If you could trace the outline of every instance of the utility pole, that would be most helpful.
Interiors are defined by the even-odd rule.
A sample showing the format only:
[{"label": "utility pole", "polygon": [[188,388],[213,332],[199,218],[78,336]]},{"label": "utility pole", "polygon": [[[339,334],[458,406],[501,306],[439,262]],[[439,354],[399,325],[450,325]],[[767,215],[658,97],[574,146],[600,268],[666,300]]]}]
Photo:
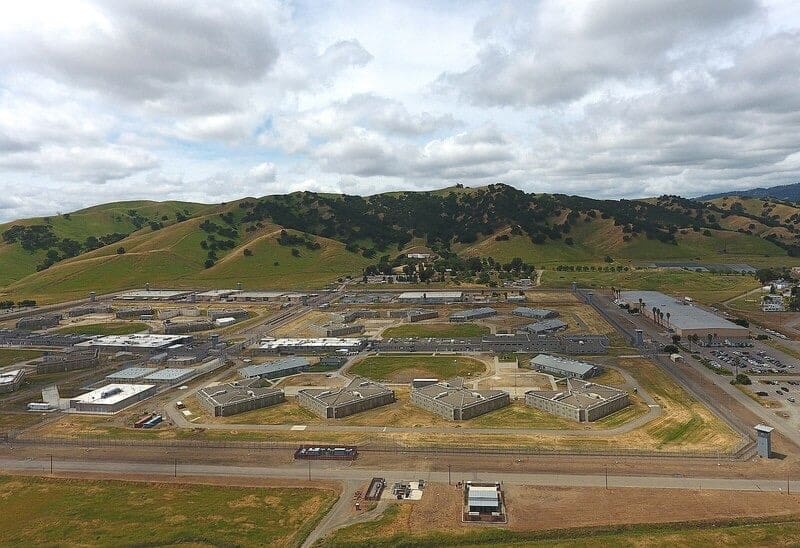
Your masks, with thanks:
[{"label": "utility pole", "polygon": [[174,477],[177,477],[177,458],[174,458]]},{"label": "utility pole", "polygon": [[605,488],[608,489],[608,466],[606,463],[605,468]]},{"label": "utility pole", "polygon": [[53,475],[53,456],[51,453],[50,458],[50,474]]},{"label": "utility pole", "polygon": [[308,459],[308,480],[310,483],[311,479],[311,461],[312,460]]}]

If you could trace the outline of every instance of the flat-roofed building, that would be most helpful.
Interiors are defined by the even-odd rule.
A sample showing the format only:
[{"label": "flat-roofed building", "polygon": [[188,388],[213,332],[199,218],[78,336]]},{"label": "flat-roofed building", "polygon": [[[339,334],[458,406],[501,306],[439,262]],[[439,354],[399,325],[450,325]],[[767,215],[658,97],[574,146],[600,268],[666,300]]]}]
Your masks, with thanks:
[{"label": "flat-roofed building", "polygon": [[639,305],[639,299],[643,300],[641,314],[650,320],[655,321],[653,317],[653,308],[657,308],[664,315],[664,319],[658,318],[658,324],[672,330],[683,338],[694,335],[704,338],[710,335],[723,339],[741,339],[749,337],[749,329],[738,325],[723,318],[694,304],[691,300],[677,298],[655,291],[623,291],[621,295],[622,300],[632,305]]},{"label": "flat-roofed building", "polygon": [[243,291],[232,295],[233,300],[244,302],[275,302],[280,301],[287,292],[281,291]]},{"label": "flat-roofed building", "polygon": [[473,309],[457,311],[452,313],[449,317],[449,322],[460,323],[490,317],[497,315],[497,311],[493,308],[489,307],[482,307]]},{"label": "flat-roofed building", "polygon": [[99,349],[90,349],[88,350],[75,350],[68,352],[46,354],[35,361],[37,374],[60,372],[64,372],[81,369],[85,369],[100,366]]},{"label": "flat-roofed building", "polygon": [[437,304],[457,302],[463,302],[464,298],[463,292],[459,291],[411,291],[401,293],[398,297],[398,302],[426,304]]},{"label": "flat-roofed building", "polygon": [[394,391],[379,383],[362,377],[356,377],[346,387],[338,389],[303,389],[298,392],[298,403],[323,418],[333,419],[340,418],[392,403],[396,400]]},{"label": "flat-roofed building", "polygon": [[44,314],[37,316],[20,318],[16,323],[16,328],[23,330],[37,330],[51,328],[59,325],[59,323],[62,319],[62,315],[53,313],[51,314]]},{"label": "flat-roofed building", "polygon": [[171,348],[177,345],[190,343],[194,340],[192,336],[182,335],[140,334],[133,334],[129,335],[111,335],[96,337],[84,342],[75,345],[76,347],[85,348],[95,347],[108,350],[121,350],[125,351],[134,350],[138,350],[148,352],[160,352]]},{"label": "flat-roofed building", "polygon": [[412,383],[411,396],[412,403],[424,409],[450,420],[467,420],[505,406],[510,403],[510,397],[507,392],[499,390],[481,390],[469,389],[465,387],[463,378],[457,377],[449,380],[433,383]]},{"label": "flat-roofed building", "polygon": [[229,416],[274,405],[285,401],[284,390],[276,388],[257,386],[257,380],[245,381],[221,384],[199,390],[196,396],[198,402],[211,416]]},{"label": "flat-roofed building", "polygon": [[555,415],[579,422],[592,422],[626,407],[630,404],[628,393],[623,390],[574,378],[570,378],[562,383],[565,388],[556,390],[530,390],[525,393],[525,401],[526,405],[540,409]]},{"label": "flat-roofed building", "polygon": [[515,308],[512,312],[512,315],[516,316],[541,320],[550,319],[558,317],[559,313],[556,311],[548,309],[525,307],[520,306]]},{"label": "flat-roofed building", "polygon": [[331,338],[332,337],[339,337],[363,333],[365,329],[365,326],[361,324],[342,324],[332,323],[319,326],[313,326],[313,331],[323,337]]},{"label": "flat-roofed building", "polygon": [[325,354],[333,352],[337,352],[358,353],[365,347],[366,341],[362,339],[354,338],[321,337],[319,338],[292,338],[262,339],[259,344],[258,349],[263,354],[297,353],[306,354]]},{"label": "flat-roofed building", "polygon": [[553,356],[545,354],[539,354],[530,360],[529,363],[531,368],[556,376],[561,377],[586,379],[599,374],[602,372],[602,368],[597,365],[557,356]]},{"label": "flat-roofed building", "polygon": [[139,367],[130,367],[114,372],[106,376],[106,379],[113,381],[129,381],[139,379],[157,371],[157,368]]},{"label": "flat-roofed building", "polygon": [[24,380],[27,371],[23,369],[13,369],[0,372],[0,393],[7,393],[15,391],[19,388]]},{"label": "flat-roofed building", "polygon": [[237,294],[242,293],[242,290],[234,289],[216,289],[198,293],[196,295],[197,300],[206,302],[224,300],[236,295]]},{"label": "flat-roofed building", "polygon": [[193,376],[198,371],[194,368],[165,368],[153,372],[143,377],[142,381],[147,383],[162,384],[175,384],[183,381]]},{"label": "flat-roofed building", "polygon": [[192,294],[192,291],[183,290],[155,289],[146,289],[142,290],[136,290],[124,292],[114,297],[115,300],[148,301],[165,301],[178,300]]},{"label": "flat-roofed building", "polygon": [[120,384],[112,383],[74,398],[70,399],[69,405],[71,409],[81,412],[104,414],[115,413],[137,402],[148,398],[155,394],[157,385],[149,384]]},{"label": "flat-roofed building", "polygon": [[269,379],[284,377],[300,373],[307,370],[310,366],[310,362],[306,358],[294,356],[272,362],[250,365],[238,370],[239,376],[244,379],[254,378]]},{"label": "flat-roofed building", "polygon": [[126,307],[115,310],[115,317],[118,319],[137,319],[143,316],[154,316],[156,313],[152,307]]},{"label": "flat-roofed building", "polygon": [[567,328],[567,324],[561,320],[555,319],[547,319],[523,326],[520,330],[535,335],[539,335],[553,333]]}]

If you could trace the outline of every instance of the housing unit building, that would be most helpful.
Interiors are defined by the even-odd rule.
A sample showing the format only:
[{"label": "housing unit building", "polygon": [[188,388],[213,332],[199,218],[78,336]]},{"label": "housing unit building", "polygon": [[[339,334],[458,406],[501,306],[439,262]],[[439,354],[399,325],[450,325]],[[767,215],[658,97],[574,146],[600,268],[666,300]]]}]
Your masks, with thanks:
[{"label": "housing unit building", "polygon": [[298,403],[323,418],[333,419],[340,418],[392,403],[396,400],[394,391],[381,384],[362,377],[356,377],[346,387],[339,389],[303,389],[298,392]]},{"label": "housing unit building", "polygon": [[249,382],[245,381],[241,382],[222,384],[201,389],[197,393],[196,398],[198,402],[211,416],[229,416],[274,405],[285,401],[284,390],[270,387],[259,387],[257,381],[253,380]]},{"label": "housing unit building", "polygon": [[[641,314],[650,320],[664,326],[684,338],[694,335],[704,338],[710,335],[724,339],[737,339],[750,337],[748,328],[742,327],[696,305],[689,299],[678,299],[656,291],[623,291],[621,295],[622,300],[632,305],[638,306],[641,298]],[[656,319],[653,313],[654,307],[659,312]],[[664,314],[663,319],[660,314]]]},{"label": "housing unit building", "polygon": [[174,350],[192,342],[194,337],[186,335],[136,334],[129,335],[112,335],[96,337],[84,342],[74,345],[81,348],[96,347],[111,351],[130,351],[135,350],[143,352],[156,353],[167,351]]},{"label": "housing unit building", "polygon": [[81,412],[105,414],[110,413],[115,413],[137,402],[148,398],[154,395],[156,391],[156,386],[152,384],[109,384],[105,386],[71,399],[69,405],[71,409]]},{"label": "housing unit building", "polygon": [[465,388],[463,378],[457,377],[449,380],[429,384],[417,382],[412,384],[411,395],[411,402],[426,410],[441,416],[449,420],[467,420],[510,404],[510,397],[508,393],[500,390],[476,390]]},{"label": "housing unit building", "polygon": [[262,339],[259,344],[258,349],[260,353],[265,354],[299,353],[304,354],[327,354],[333,352],[337,352],[356,353],[362,350],[366,344],[366,341],[358,338],[334,338],[325,337],[321,338],[292,338]]},{"label": "housing unit building", "polygon": [[449,317],[449,321],[458,323],[471,321],[473,320],[485,318],[497,315],[497,311],[493,308],[489,307],[482,307],[480,308],[459,311],[452,313]]},{"label": "housing unit building", "polygon": [[240,320],[249,318],[249,314],[247,310],[241,308],[229,309],[216,309],[210,308],[207,312],[207,316],[209,320],[214,321],[221,318],[233,318]]},{"label": "housing unit building", "polygon": [[360,334],[365,330],[365,326],[361,324],[325,324],[327,325],[316,326],[313,328],[320,336],[327,337],[340,337],[350,335]]},{"label": "housing unit building", "polygon": [[550,319],[558,317],[559,313],[553,310],[537,308],[533,308],[520,306],[515,308],[512,312],[512,315],[516,316],[541,320]]},{"label": "housing unit building", "polygon": [[107,305],[103,305],[97,304],[95,305],[88,305],[76,307],[70,309],[67,314],[70,317],[79,317],[94,314],[103,314],[112,312],[112,308]]},{"label": "housing unit building", "polygon": [[20,387],[25,377],[26,373],[25,369],[14,369],[0,372],[0,393],[7,393],[15,391]]},{"label": "housing unit building", "polygon": [[211,320],[205,319],[181,322],[173,322],[168,320],[164,321],[163,326],[165,334],[173,335],[174,334],[183,334],[210,330],[214,328],[214,324]]},{"label": "housing unit building", "polygon": [[530,390],[525,393],[525,404],[555,415],[579,422],[592,422],[626,407],[630,404],[628,393],[623,390],[574,378],[570,378],[563,382],[565,386],[563,390]]},{"label": "housing unit building", "polygon": [[535,335],[553,333],[567,328],[567,324],[561,320],[555,319],[547,319],[523,326],[520,330]]},{"label": "housing unit building", "polygon": [[464,302],[464,294],[460,291],[410,291],[401,293],[398,297],[398,302],[425,304],[438,304],[460,302]]},{"label": "housing unit building", "polygon": [[39,316],[27,317],[23,317],[16,322],[16,328],[23,330],[37,330],[51,328],[57,326],[62,319],[62,315],[58,314],[44,314]]},{"label": "housing unit building", "polygon": [[352,311],[348,311],[342,314],[342,323],[351,323],[359,319],[368,319],[377,318],[380,316],[380,312],[377,310],[356,310]]},{"label": "housing unit building", "polygon": [[182,290],[170,290],[166,289],[162,290],[145,288],[147,289],[130,291],[122,293],[114,297],[115,300],[144,301],[172,301],[187,297],[193,292]]},{"label": "housing unit building", "polygon": [[69,352],[59,353],[47,354],[36,360],[36,370],[37,374],[51,373],[56,372],[65,372],[74,370],[91,368],[99,366],[100,361],[98,348],[89,350],[77,350]]},{"label": "housing unit building", "polygon": [[300,373],[308,369],[310,365],[309,361],[305,358],[293,356],[272,362],[250,365],[238,370],[239,376],[244,379],[256,378],[269,379],[284,377]]},{"label": "housing unit building", "polygon": [[560,377],[575,378],[585,379],[599,374],[603,371],[600,366],[588,363],[557,356],[553,356],[545,354],[539,354],[530,360],[530,367],[545,373]]},{"label": "housing unit building", "polygon": [[125,308],[117,309],[114,316],[118,319],[137,319],[143,316],[154,316],[156,313],[154,309],[150,307],[127,307]]}]

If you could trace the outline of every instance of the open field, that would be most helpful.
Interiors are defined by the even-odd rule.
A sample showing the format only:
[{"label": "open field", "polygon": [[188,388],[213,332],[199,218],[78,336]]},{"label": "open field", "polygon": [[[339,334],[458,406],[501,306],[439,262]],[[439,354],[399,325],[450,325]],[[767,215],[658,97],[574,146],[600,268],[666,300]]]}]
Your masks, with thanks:
[{"label": "open field", "polygon": [[381,335],[385,338],[396,337],[417,337],[421,338],[430,337],[455,338],[468,337],[477,337],[489,333],[489,328],[473,323],[418,323],[414,324],[407,324],[386,328]]},{"label": "open field", "polygon": [[352,365],[349,370],[350,374],[363,376],[376,380],[384,380],[396,382],[409,382],[414,378],[425,377],[430,378],[445,379],[457,376],[469,377],[486,370],[485,364],[475,359],[461,356],[435,356],[415,354],[385,354],[376,356],[370,356]]},{"label": "open field", "polygon": [[627,272],[561,272],[549,270],[542,273],[542,287],[569,287],[573,281],[577,281],[580,287],[595,288],[607,288],[614,287],[626,289],[655,290],[667,293],[689,296],[701,302],[713,304],[738,296],[759,286],[755,278],[749,276],[729,275],[666,270],[634,270]]},{"label": "open field", "polygon": [[338,495],[329,490],[292,488],[252,488],[82,480],[48,479],[25,477],[0,477],[0,496],[14,512],[4,512],[0,518],[0,543],[8,545],[218,545],[263,545],[298,546],[334,503]]},{"label": "open field", "polygon": [[[794,546],[800,530],[800,499],[775,493],[731,492],[643,489],[560,488],[507,486],[505,491],[509,512],[509,525],[503,528],[462,524],[459,519],[461,490],[446,485],[430,484],[419,502],[391,503],[379,518],[339,529],[321,542],[318,546],[347,548],[402,546],[426,547],[457,546],[707,546],[721,545],[742,546]],[[575,508],[592,508],[586,512],[574,512]]]},{"label": "open field", "polygon": [[0,351],[0,366],[5,366],[34,359],[40,357],[44,352],[33,350],[11,349],[2,348]]},{"label": "open field", "polygon": [[137,322],[121,322],[115,322],[75,325],[66,326],[58,329],[58,333],[89,335],[124,335],[149,331],[149,325]]}]

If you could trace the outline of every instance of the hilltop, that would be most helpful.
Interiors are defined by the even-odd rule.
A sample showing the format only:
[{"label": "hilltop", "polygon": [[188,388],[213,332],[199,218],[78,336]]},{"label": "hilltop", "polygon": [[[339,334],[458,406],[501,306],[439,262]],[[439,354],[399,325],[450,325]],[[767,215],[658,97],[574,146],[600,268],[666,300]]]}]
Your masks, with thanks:
[{"label": "hilltop", "polygon": [[737,196],[744,197],[767,198],[772,198],[785,201],[796,202],[800,202],[800,183],[781,185],[767,188],[759,187],[750,189],[711,194],[698,197],[696,200],[703,201],[709,201],[724,197],[732,197]]},{"label": "hilltop", "polygon": [[468,262],[478,258],[485,264],[506,263],[516,259],[539,268],[555,269],[567,265],[613,265],[619,269],[657,260],[689,260],[748,263],[758,266],[788,263],[800,250],[796,233],[800,210],[787,204],[761,204],[729,199],[702,202],[671,196],[642,200],[601,200],[556,194],[530,194],[499,184],[473,189],[453,188],[430,192],[398,192],[365,197],[304,192],[239,200],[217,205],[170,202],[126,202],[103,205],[53,217],[21,220],[0,226],[0,296],[48,300],[82,297],[90,290],[103,292],[150,284],[179,287],[229,287],[240,281],[250,288],[319,287],[341,276],[386,271],[398,265],[394,258],[413,250],[429,250],[442,258],[433,268],[469,269]]}]

